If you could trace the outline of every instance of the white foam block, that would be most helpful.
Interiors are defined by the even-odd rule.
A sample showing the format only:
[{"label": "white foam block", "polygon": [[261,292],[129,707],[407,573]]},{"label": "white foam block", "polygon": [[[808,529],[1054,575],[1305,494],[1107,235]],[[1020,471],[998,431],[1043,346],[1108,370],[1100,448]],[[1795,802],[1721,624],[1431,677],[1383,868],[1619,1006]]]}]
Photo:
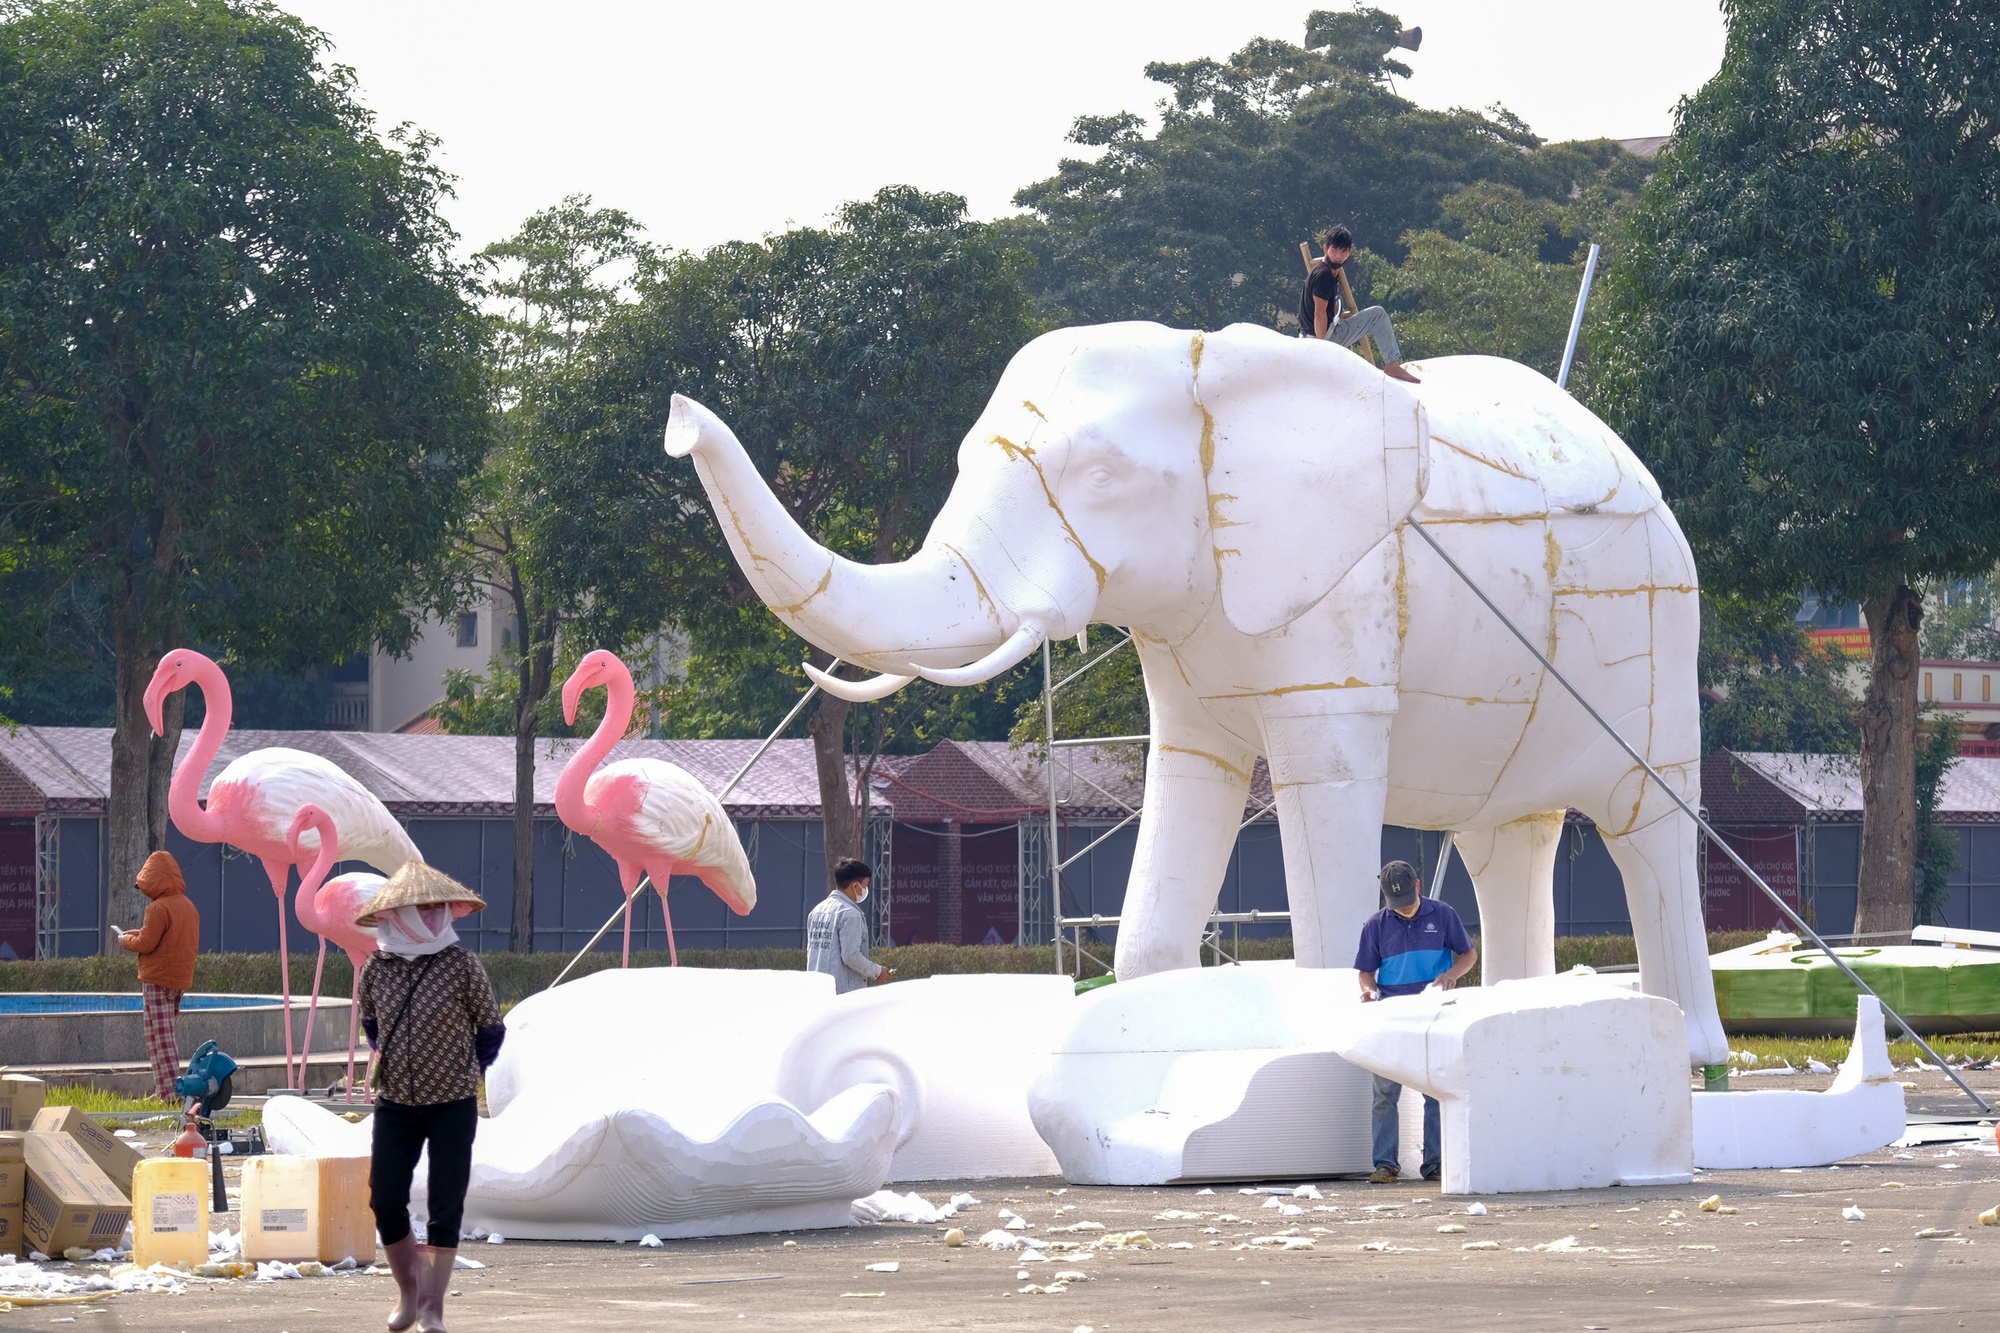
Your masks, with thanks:
[{"label": "white foam block", "polygon": [[500,1115],[522,1091],[553,1081],[570,1097],[587,1102],[606,1097],[642,1106],[656,1089],[671,1098],[695,1083],[725,1088],[736,1098],[775,1090],[779,1054],[801,1028],[829,1009],[835,996],[830,976],[802,971],[692,968],[606,969],[524,999],[506,1016],[507,1035],[499,1057],[487,1076],[488,1106]]},{"label": "white foam block", "polygon": [[1029,1092],[1029,1114],[1071,1182],[1090,1184],[1159,1184],[1179,1181],[1335,1174],[1370,1170],[1369,1075],[1332,1052],[1333,1032],[1359,1003],[1355,974],[1349,969],[1302,969],[1275,962],[1162,973],[1097,989],[1077,998],[1071,1022]]},{"label": "white foam block", "polygon": [[1695,1163],[1707,1169],[1785,1168],[1825,1165],[1882,1148],[1902,1136],[1906,1128],[1905,1096],[1887,1052],[1884,1020],[1878,999],[1860,995],[1857,1004],[1856,1032],[1849,1054],[1832,1086],[1824,1093],[1780,1089],[1693,1093]]},{"label": "white foam block", "polygon": [[898,1089],[897,1146],[888,1177],[900,1181],[1046,1175],[1058,1171],[1056,1160],[1028,1118],[1027,1087],[1063,1032],[1077,1003],[1070,978],[1053,975],[962,975],[891,983],[837,997],[797,1034],[779,1059],[777,1091],[795,1105],[815,1105],[858,1083],[882,1083]]},{"label": "white foam block", "polygon": [[1396,998],[1356,1007],[1336,1048],[1352,1062],[1438,1098],[1441,1103],[1443,1192],[1457,1194],[1569,1189],[1625,1184],[1684,1182],[1692,1177],[1692,1118],[1683,1016],[1672,1002],[1573,976],[1525,980]]}]

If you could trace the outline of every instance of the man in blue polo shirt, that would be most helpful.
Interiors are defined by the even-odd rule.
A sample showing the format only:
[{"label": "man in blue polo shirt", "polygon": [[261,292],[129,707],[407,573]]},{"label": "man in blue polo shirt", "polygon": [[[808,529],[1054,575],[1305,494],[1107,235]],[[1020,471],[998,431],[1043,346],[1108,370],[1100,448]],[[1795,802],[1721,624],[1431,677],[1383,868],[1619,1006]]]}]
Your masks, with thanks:
[{"label": "man in blue polo shirt", "polygon": [[[1478,955],[1456,911],[1441,900],[1424,898],[1415,868],[1401,860],[1384,865],[1378,875],[1385,906],[1363,925],[1355,964],[1363,1001],[1420,993],[1433,985],[1448,990],[1475,965]],[[1369,1183],[1392,1184],[1399,1178],[1399,1084],[1376,1074],[1373,1079],[1372,1152],[1375,1169]],[[1425,1095],[1421,1173],[1425,1181],[1440,1178],[1439,1103]]]}]

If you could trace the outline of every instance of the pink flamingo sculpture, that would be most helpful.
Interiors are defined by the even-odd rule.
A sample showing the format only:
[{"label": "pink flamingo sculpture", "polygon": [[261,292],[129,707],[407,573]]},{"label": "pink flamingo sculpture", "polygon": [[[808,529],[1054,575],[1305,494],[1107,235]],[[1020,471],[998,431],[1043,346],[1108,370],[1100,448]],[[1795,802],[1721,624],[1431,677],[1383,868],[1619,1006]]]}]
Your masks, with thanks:
[{"label": "pink flamingo sculpture", "polygon": [[300,1060],[302,1071],[309,1062],[314,1019],[321,988],[328,939],[339,945],[348,955],[351,971],[350,1035],[345,1086],[347,1102],[352,1103],[355,1055],[358,1042],[358,978],[361,969],[378,944],[374,929],[356,926],[355,919],[386,881],[383,876],[365,872],[354,872],[328,880],[327,875],[340,858],[338,831],[330,815],[311,804],[301,806],[288,831],[288,841],[295,863],[306,864],[308,854],[301,845],[300,836],[310,828],[319,835],[319,850],[301,880],[295,899],[300,922],[320,939],[304,1047]]},{"label": "pink flamingo sculpture", "polygon": [[666,917],[671,964],[678,965],[667,893],[672,874],[695,875],[739,915],[748,915],[756,902],[756,887],[748,859],[721,803],[696,779],[675,764],[648,758],[625,759],[598,770],[597,766],[625,734],[633,712],[636,691],[629,670],[615,654],[598,649],[585,656],[563,687],[564,717],[573,725],[582,691],[601,684],[608,690],[606,715],[588,742],[572,757],[559,778],[555,794],[556,813],[569,828],[596,841],[616,862],[626,898],[622,965],[629,967],[632,900],[646,875],[660,896]]},{"label": "pink flamingo sculpture", "polygon": [[[200,798],[201,780],[222,744],[233,717],[233,701],[226,677],[216,662],[193,650],[177,649],[162,658],[143,696],[144,708],[156,734],[163,734],[162,707],[166,695],[192,684],[202,689],[208,711],[192,750],[176,769],[169,788],[169,813],[175,827],[192,841],[231,844],[261,860],[278,899],[282,994],[285,1015],[287,1080],[303,1087],[305,1069],[294,1071],[288,941],[284,901],[294,856],[289,837],[291,822],[302,805],[313,804],[333,817],[347,855],[390,875],[408,860],[422,860],[420,851],[383,804],[344,771],[319,755],[273,746],[234,758],[210,784],[205,808]],[[317,851],[318,833],[308,833],[313,841],[300,846]]]}]

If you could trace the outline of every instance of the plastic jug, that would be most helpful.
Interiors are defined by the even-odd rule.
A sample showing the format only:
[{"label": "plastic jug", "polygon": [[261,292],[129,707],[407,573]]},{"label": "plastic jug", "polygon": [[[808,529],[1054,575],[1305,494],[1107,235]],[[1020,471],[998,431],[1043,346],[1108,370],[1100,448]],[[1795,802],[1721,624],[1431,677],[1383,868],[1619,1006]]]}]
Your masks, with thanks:
[{"label": "plastic jug", "polygon": [[374,1220],[369,1205],[369,1157],[323,1158],[260,1155],[244,1161],[240,1199],[242,1251],[245,1260],[319,1261],[333,1264],[349,1256],[365,1264],[376,1254]]},{"label": "plastic jug", "polygon": [[143,1160],[134,1168],[132,1201],[133,1263],[143,1268],[155,1263],[198,1265],[207,1262],[210,1215],[209,1190],[209,1166],[205,1160],[170,1157]]}]

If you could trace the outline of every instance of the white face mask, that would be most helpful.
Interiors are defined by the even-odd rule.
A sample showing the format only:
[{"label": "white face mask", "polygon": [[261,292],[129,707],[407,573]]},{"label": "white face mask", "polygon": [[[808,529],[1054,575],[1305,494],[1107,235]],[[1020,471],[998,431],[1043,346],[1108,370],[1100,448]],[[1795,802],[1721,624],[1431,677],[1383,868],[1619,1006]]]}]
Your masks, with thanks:
[{"label": "white face mask", "polygon": [[869,894],[869,887],[864,881],[859,895],[851,895],[851,900],[857,905],[863,904],[868,900]]}]

